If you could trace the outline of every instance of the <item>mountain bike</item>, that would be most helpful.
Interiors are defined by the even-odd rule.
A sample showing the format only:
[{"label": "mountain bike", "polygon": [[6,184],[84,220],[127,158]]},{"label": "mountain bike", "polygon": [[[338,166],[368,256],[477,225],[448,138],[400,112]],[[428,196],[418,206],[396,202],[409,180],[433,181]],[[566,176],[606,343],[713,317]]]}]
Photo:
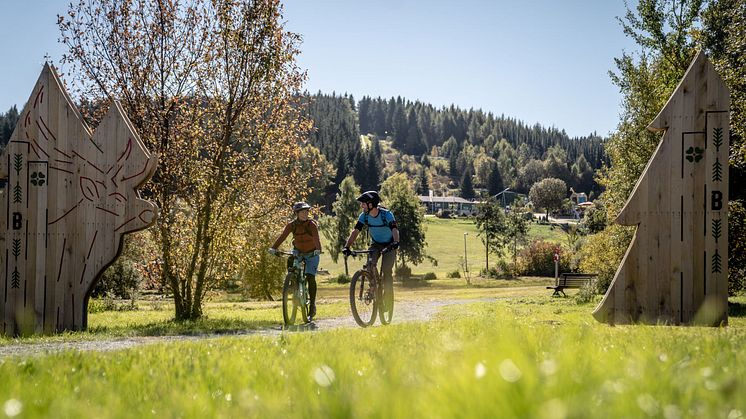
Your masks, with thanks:
[{"label": "mountain bike", "polygon": [[378,250],[352,250],[352,256],[367,254],[367,259],[363,267],[353,275],[350,285],[350,304],[353,317],[359,326],[364,327],[372,325],[375,321],[377,313],[380,317],[380,322],[385,325],[389,324],[392,319],[394,303],[393,294],[393,284],[384,280],[383,272],[376,267],[373,262],[373,254],[377,252],[384,253]]},{"label": "mountain bike", "polygon": [[291,326],[296,324],[296,319],[300,313],[301,324],[306,324],[312,322],[309,316],[310,308],[310,301],[305,276],[305,257],[313,255],[313,253],[303,253],[282,251],[278,250],[275,254],[277,257],[284,255],[293,257],[293,265],[289,267],[283,283],[283,293],[282,298],[283,318],[285,326]]}]

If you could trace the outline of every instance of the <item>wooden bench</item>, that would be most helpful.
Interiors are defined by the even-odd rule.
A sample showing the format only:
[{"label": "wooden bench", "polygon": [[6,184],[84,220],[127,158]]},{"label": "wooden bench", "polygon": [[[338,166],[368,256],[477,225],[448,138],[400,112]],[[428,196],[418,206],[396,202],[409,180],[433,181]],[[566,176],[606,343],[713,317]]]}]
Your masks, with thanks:
[{"label": "wooden bench", "polygon": [[556,281],[554,286],[549,286],[545,287],[554,291],[552,295],[557,296],[561,295],[566,296],[564,289],[571,288],[581,288],[587,285],[591,285],[598,275],[597,274],[579,273],[562,273]]}]

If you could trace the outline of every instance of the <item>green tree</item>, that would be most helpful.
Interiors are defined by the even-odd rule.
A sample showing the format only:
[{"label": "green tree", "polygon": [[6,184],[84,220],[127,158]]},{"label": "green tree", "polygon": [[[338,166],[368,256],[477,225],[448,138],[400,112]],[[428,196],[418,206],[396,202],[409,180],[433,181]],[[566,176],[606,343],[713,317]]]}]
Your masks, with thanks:
[{"label": "green tree", "polygon": [[528,235],[528,231],[529,225],[524,213],[522,206],[514,204],[511,209],[506,215],[505,220],[505,243],[512,246],[511,251],[513,258],[513,272],[517,272],[517,264],[518,246],[524,244]]},{"label": "green tree", "polygon": [[504,190],[504,184],[501,177],[499,169],[496,165],[489,175],[487,182],[488,193],[490,196],[494,196]]},{"label": "green tree", "polygon": [[486,261],[485,270],[489,271],[489,255],[494,254],[498,256],[502,256],[505,243],[506,219],[504,211],[500,203],[495,198],[491,198],[477,206],[478,210],[475,219],[476,226],[479,232],[478,234],[482,242],[485,246],[485,253]]},{"label": "green tree", "polygon": [[472,179],[472,174],[470,170],[467,170],[464,174],[461,180],[460,185],[460,189],[461,197],[465,199],[474,199],[476,195],[475,191],[473,187]]},{"label": "green tree", "polygon": [[350,175],[341,182],[340,191],[332,207],[334,215],[322,217],[320,221],[320,230],[325,239],[324,246],[331,257],[334,263],[337,263],[341,250],[345,243],[356,222],[360,212],[360,206],[356,199],[359,194],[360,188]]},{"label": "green tree", "polygon": [[[647,130],[648,125],[663,107],[688,67],[694,55],[696,47],[694,37],[700,22],[701,0],[641,0],[634,11],[628,8],[625,17],[620,20],[624,32],[641,47],[640,52],[629,54],[625,52],[620,57],[615,59],[616,71],[610,73],[612,81],[620,90],[623,97],[621,118],[616,131],[604,145],[611,163],[601,170],[597,181],[606,188],[602,196],[608,218],[613,220],[623,207],[659,142],[661,136]],[[610,224],[605,230],[587,239],[581,251],[581,269],[599,273],[599,286],[601,292],[606,290],[633,236],[633,228]]]},{"label": "green tree", "polygon": [[383,205],[393,212],[400,232],[400,242],[398,254],[401,265],[406,265],[408,262],[417,265],[427,256],[425,252],[425,240],[424,209],[407,176],[400,173],[390,177],[383,182],[380,193],[382,197]]},{"label": "green tree", "polygon": [[533,185],[530,190],[529,194],[529,198],[536,209],[544,208],[548,217],[550,212],[561,208],[564,201],[568,194],[568,189],[566,183],[560,179],[552,178],[547,178]]}]

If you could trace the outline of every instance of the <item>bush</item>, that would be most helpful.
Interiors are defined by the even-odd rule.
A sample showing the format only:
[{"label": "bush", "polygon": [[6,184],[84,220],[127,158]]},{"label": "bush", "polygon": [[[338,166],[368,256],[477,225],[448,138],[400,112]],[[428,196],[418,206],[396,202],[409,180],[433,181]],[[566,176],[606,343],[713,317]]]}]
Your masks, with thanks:
[{"label": "bush", "polygon": [[634,228],[621,226],[612,224],[598,234],[587,236],[583,244],[578,253],[578,266],[581,272],[598,273],[597,288],[599,293],[605,293],[611,282],[632,238],[634,232]]},{"label": "bush", "polygon": [[597,293],[597,290],[595,282],[592,282],[581,287],[578,293],[574,297],[577,304],[584,304],[592,302],[594,300]]},{"label": "bush", "polygon": [[746,209],[742,200],[734,200],[729,203],[728,247],[729,279],[728,290],[730,296],[746,290]]},{"label": "bush", "polygon": [[438,278],[434,272],[428,272],[423,276],[423,280],[434,280]]},{"label": "bush", "polygon": [[91,294],[92,297],[102,297],[106,296],[123,299],[131,299],[143,281],[143,277],[140,272],[136,269],[132,261],[120,257],[119,259],[106,269],[99,279],[95,284]]},{"label": "bush", "polygon": [[409,266],[405,265],[400,265],[402,266],[397,266],[394,273],[396,278],[402,281],[404,281],[410,278],[411,276],[411,269]]},{"label": "bush", "polygon": [[436,216],[439,218],[452,218],[452,212],[449,210],[445,210],[441,209],[437,211]]},{"label": "bush", "polygon": [[[520,252],[517,263],[517,270],[520,275],[533,276],[554,276],[555,270],[553,256],[559,245],[541,240],[531,243]],[[560,251],[561,255],[560,259],[559,268],[559,272],[567,272],[570,268],[570,255],[565,251]]]},{"label": "bush", "polygon": [[339,284],[346,284],[350,282],[351,280],[351,278],[347,275],[343,274],[339,274],[335,279],[334,277],[333,282],[335,282]]},{"label": "bush", "polygon": [[447,273],[446,277],[449,278],[461,278],[461,275],[459,270],[456,270],[449,273]]}]

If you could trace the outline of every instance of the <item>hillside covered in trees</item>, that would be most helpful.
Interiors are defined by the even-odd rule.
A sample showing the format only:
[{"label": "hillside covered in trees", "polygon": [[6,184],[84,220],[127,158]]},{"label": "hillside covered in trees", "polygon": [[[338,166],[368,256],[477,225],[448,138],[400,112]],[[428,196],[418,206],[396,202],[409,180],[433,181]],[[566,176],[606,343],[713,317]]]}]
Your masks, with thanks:
[{"label": "hillside covered in trees", "polygon": [[598,196],[601,189],[594,179],[594,172],[608,162],[604,149],[604,139],[594,133],[586,137],[570,138],[563,130],[536,125],[530,126],[516,119],[473,109],[465,110],[454,106],[439,108],[418,101],[412,102],[400,97],[387,99],[366,97],[357,102],[352,95],[318,94],[308,96],[308,116],[315,122],[310,141],[336,169],[335,183],[327,188],[327,197],[333,198],[337,185],[349,174],[365,189],[377,188],[385,177],[398,172],[405,173],[417,181],[419,194],[427,194],[430,189],[437,195],[458,196],[473,198],[480,194],[495,194],[506,188],[526,194],[534,183],[549,177],[561,179],[576,190]]}]

